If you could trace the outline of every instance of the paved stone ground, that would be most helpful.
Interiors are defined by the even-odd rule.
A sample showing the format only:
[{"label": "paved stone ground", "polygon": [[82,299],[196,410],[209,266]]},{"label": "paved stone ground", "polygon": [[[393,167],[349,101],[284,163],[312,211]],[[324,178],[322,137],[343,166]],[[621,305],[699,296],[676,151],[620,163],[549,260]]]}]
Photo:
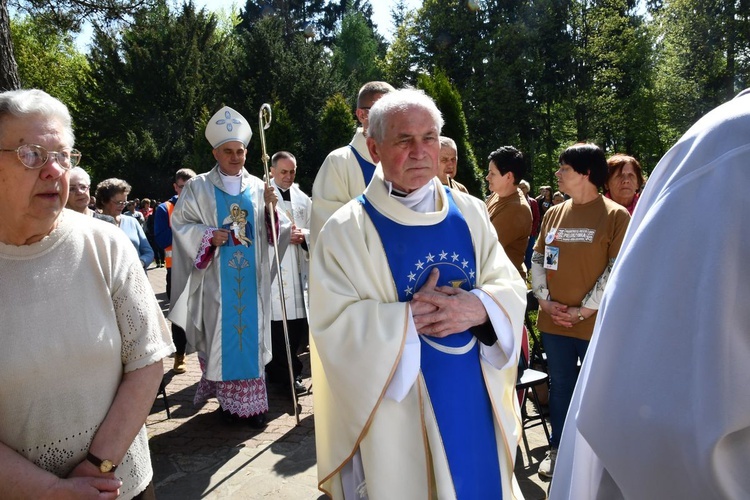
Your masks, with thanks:
[{"label": "paved stone ground", "polygon": [[[171,372],[172,359],[165,360],[165,382],[171,417],[167,418],[163,397],[157,397],[147,422],[157,496],[160,500],[204,498],[302,500],[327,498],[317,490],[312,394],[301,396],[298,405],[300,422],[297,426],[290,395],[271,387],[269,393],[268,427],[260,431],[241,424],[225,423],[218,412],[219,405],[214,399],[197,409],[192,401],[201,374],[197,358],[194,354],[187,357],[188,372],[177,376]],[[531,464],[523,447],[516,461],[516,475],[526,499],[545,499],[548,483],[539,478],[537,471],[538,463],[545,457],[547,442],[541,427],[537,426],[526,432],[531,450]],[[166,309],[165,269],[152,267],[147,273],[161,305]],[[305,385],[310,386],[308,354],[303,354]]]}]

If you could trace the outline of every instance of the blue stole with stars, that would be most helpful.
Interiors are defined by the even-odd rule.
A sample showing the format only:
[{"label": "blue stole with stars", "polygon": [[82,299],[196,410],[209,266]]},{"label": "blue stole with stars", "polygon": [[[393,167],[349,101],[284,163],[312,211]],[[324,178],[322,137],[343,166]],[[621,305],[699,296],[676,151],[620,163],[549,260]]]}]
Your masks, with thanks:
[{"label": "blue stole with stars", "polygon": [[[420,336],[421,350],[421,369],[441,436],[458,499],[502,498],[499,461],[494,428],[493,411],[481,369],[478,340],[468,330],[442,338]],[[357,197],[378,231],[401,302],[408,302],[424,283],[433,267],[437,267],[440,273],[438,286],[452,286],[470,290],[475,287],[476,267],[472,239],[467,223],[455,204],[450,190],[446,188],[448,200],[448,214],[442,222],[428,226],[405,226],[393,221],[377,211],[364,195]]]},{"label": "blue stole with stars", "polygon": [[215,187],[217,215],[220,227],[230,231],[230,236],[226,244],[219,249],[219,259],[221,281],[222,381],[255,379],[260,377],[258,349],[258,310],[257,299],[258,293],[255,254],[255,223],[254,208],[250,192],[247,188],[238,195],[232,196]]},{"label": "blue stole with stars", "polygon": [[365,187],[369,184],[374,174],[375,170],[375,165],[364,159],[355,148],[351,145],[349,145],[355,156],[361,168],[365,183]]}]

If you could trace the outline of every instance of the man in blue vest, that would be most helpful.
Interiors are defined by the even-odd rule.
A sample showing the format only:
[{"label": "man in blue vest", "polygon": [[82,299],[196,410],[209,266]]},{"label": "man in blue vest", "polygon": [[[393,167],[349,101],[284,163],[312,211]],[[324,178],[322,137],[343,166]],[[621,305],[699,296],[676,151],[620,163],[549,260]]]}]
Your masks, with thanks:
[{"label": "man in blue vest", "polygon": [[311,246],[314,246],[317,235],[330,216],[339,208],[363,192],[375,172],[375,164],[367,148],[366,142],[369,120],[369,110],[382,96],[394,90],[392,86],[386,82],[374,81],[365,84],[358,93],[356,115],[361,125],[357,130],[349,145],[332,151],[327,157],[317,173],[312,190],[312,211],[310,231]]},{"label": "man in blue vest", "polygon": [[312,255],[310,295],[311,359],[313,377],[319,488],[334,498],[421,498],[520,498],[513,474],[515,453],[521,434],[515,385],[525,307],[526,285],[499,245],[482,200],[443,186],[438,178],[439,138],[443,120],[433,100],[420,91],[409,89],[387,93],[371,110],[367,144],[373,160],[381,163],[363,194],[339,209],[322,228]]},{"label": "man in blue vest", "polygon": [[[192,169],[182,168],[176,172],[173,187],[176,193],[171,199],[157,206],[154,216],[154,239],[157,245],[165,251],[166,281],[166,288],[167,298],[171,300],[172,241],[171,216],[178,198],[185,184],[197,174]],[[181,374],[186,372],[185,354],[187,341],[184,330],[172,322],[172,338],[176,348],[173,370],[175,374]]]}]

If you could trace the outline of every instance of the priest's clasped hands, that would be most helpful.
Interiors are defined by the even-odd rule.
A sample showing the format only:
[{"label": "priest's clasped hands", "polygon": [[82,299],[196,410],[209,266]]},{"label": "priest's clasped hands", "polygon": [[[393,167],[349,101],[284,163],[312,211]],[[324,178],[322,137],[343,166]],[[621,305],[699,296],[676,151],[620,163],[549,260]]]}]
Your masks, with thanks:
[{"label": "priest's clasped hands", "polygon": [[410,303],[413,319],[418,333],[425,335],[437,337],[443,337],[468,330],[470,327],[482,324],[488,321],[488,315],[480,299],[472,293],[462,289],[449,286],[437,286],[440,271],[433,267],[426,282],[413,297]]}]

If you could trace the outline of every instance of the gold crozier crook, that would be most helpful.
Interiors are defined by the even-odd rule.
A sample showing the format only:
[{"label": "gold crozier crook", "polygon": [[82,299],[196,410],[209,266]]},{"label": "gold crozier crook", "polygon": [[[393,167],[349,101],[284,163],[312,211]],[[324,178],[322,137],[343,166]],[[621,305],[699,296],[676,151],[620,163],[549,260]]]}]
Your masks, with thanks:
[{"label": "gold crozier crook", "polygon": [[[297,398],[294,387],[295,381],[292,366],[292,355],[290,345],[288,330],[286,305],[283,281],[281,271],[281,265],[278,248],[278,235],[276,227],[276,213],[272,204],[268,204],[267,207],[270,217],[270,221],[276,268],[276,275],[279,288],[282,316],[282,321],[291,388],[296,424],[300,425],[300,419],[298,409]],[[271,186],[271,178],[269,172],[268,162],[270,158],[267,153],[265,137],[265,132],[270,126],[272,119],[272,114],[271,107],[268,103],[264,103],[259,110],[259,131],[262,153],[261,159],[263,163],[266,182],[269,187]]]}]

